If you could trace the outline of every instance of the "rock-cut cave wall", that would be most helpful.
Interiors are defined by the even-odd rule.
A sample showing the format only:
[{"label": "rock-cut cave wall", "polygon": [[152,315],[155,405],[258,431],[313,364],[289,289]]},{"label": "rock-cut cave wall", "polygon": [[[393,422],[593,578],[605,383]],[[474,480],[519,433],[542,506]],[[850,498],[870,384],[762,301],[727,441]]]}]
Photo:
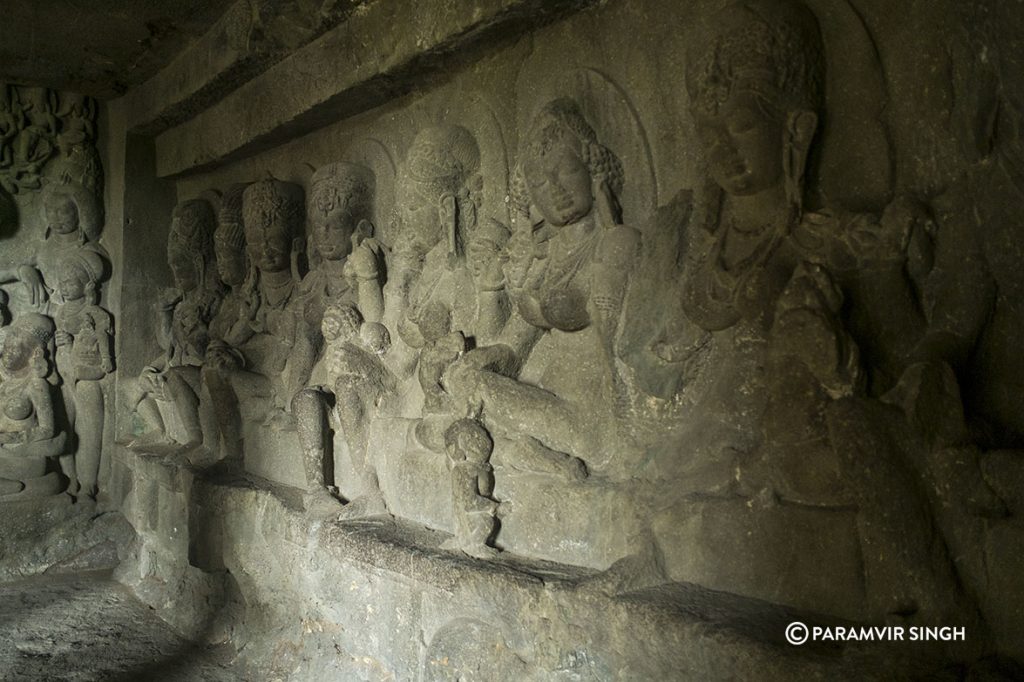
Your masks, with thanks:
[{"label": "rock-cut cave wall", "polygon": [[[992,3],[850,0],[528,2],[519,0],[403,4],[379,0],[282,42],[265,26],[273,58],[224,20],[151,80],[101,108],[104,164],[99,162],[92,100],[17,87],[0,91],[0,163],[9,323],[4,332],[0,466],[35,463],[65,507],[96,495],[137,533],[116,574],[178,629],[206,641],[232,643],[249,662],[290,679],[553,679],[800,678],[967,668],[1020,657],[1024,414],[1018,400],[1024,369],[1016,341],[1022,318],[1019,44],[1024,13]],[[965,627],[966,641],[831,650],[824,658],[782,644],[789,621]],[[0,475],[0,504],[30,488],[24,468]],[[63,416],[43,430],[44,401]]]}]

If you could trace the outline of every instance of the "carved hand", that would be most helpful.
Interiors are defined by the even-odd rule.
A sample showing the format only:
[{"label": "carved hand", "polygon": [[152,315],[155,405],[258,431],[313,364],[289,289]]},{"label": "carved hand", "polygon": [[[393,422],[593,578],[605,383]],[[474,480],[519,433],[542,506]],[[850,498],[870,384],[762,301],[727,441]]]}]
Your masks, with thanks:
[{"label": "carved hand", "polygon": [[54,336],[55,345],[59,347],[70,345],[73,343],[73,336],[65,330],[57,330]]},{"label": "carved hand", "polygon": [[379,275],[379,268],[377,256],[371,248],[364,242],[355,248],[349,256],[346,265],[346,270],[350,269],[353,275],[359,280],[366,280],[377,279]]},{"label": "carved hand", "polygon": [[47,290],[38,271],[34,267],[27,265],[23,265],[18,268],[19,280],[27,287],[29,294],[30,304],[34,306],[41,306],[47,299],[48,295]]}]

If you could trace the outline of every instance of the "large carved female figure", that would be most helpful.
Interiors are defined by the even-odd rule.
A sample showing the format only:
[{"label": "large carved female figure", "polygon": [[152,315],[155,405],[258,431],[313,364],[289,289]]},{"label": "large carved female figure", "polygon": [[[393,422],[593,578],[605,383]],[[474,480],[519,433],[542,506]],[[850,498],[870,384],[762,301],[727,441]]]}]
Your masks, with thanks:
[{"label": "large carved female figure", "polygon": [[201,198],[180,203],[175,209],[168,244],[168,259],[175,282],[174,288],[166,292],[159,306],[160,324],[160,342],[165,351],[162,357],[146,369],[132,387],[129,400],[147,428],[147,433],[134,442],[136,446],[176,444],[187,447],[200,444],[203,438],[198,409],[199,369],[203,364],[209,340],[209,325],[216,313],[220,295],[213,264],[213,246],[214,214],[208,202]]},{"label": "large carved female figure", "polygon": [[78,437],[75,461],[77,483],[82,494],[95,497],[100,467],[104,420],[104,393],[101,380],[114,369],[112,353],[113,325],[110,313],[98,305],[99,284],[104,275],[105,264],[100,255],[86,248],[68,255],[62,265],[57,287],[60,303],[55,314],[56,366],[64,383],[62,387],[69,421]]},{"label": "large carved female figure", "polygon": [[51,462],[64,454],[66,437],[57,427],[50,385],[46,378],[51,372],[49,356],[54,330],[53,322],[43,315],[28,313],[20,316],[0,333],[0,443],[0,498],[14,499],[43,496],[58,493],[63,489],[60,475],[52,469]]},{"label": "large carved female figure", "polygon": [[[863,557],[862,576],[873,613],[935,612],[950,607],[939,602],[940,594],[955,592],[948,566],[940,558],[904,453],[892,445],[900,428],[893,412],[867,396],[887,388],[924,329],[908,277],[907,246],[919,226],[905,204],[895,204],[879,218],[827,209],[810,212],[804,206],[806,166],[822,112],[823,50],[816,19],[805,6],[791,0],[743,0],[716,15],[699,50],[689,59],[687,81],[698,135],[707,159],[710,183],[691,215],[688,250],[682,273],[682,307],[691,321],[711,333],[732,360],[711,366],[716,395],[743,395],[746,428],[729,452],[744,452],[735,463],[734,491],[753,499],[805,504],[807,509],[856,509]],[[696,405],[691,419],[716,419],[713,401]],[[786,527],[796,546],[813,546],[818,540]],[[860,566],[860,556],[835,556],[837,566]],[[764,550],[737,537],[737,552]],[[761,527],[771,528],[773,513],[763,507]],[[683,447],[701,449],[702,443],[691,441]]]},{"label": "large carved female figure", "polygon": [[[639,245],[639,232],[622,224],[617,195],[623,184],[622,164],[599,140],[572,100],[560,99],[546,104],[534,118],[512,180],[517,222],[507,248],[506,281],[515,309],[496,344],[473,350],[445,376],[449,390],[470,403],[483,404],[485,425],[508,432],[532,467],[580,476],[583,468],[577,457],[602,465],[611,454],[608,429],[613,427],[618,378],[615,369],[614,342],[618,332],[621,307]],[[520,432],[521,424],[530,424],[530,434]]]}]

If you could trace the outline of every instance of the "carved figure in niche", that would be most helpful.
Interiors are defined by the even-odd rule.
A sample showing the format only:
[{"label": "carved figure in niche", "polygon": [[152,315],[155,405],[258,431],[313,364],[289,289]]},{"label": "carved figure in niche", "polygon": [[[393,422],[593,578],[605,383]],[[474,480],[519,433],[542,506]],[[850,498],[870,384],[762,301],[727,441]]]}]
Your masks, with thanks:
[{"label": "carved figure in niche", "polygon": [[[490,343],[502,329],[509,314],[499,254],[509,236],[506,228],[490,219],[478,220],[478,205],[482,192],[479,148],[473,135],[461,126],[443,125],[422,129],[413,142],[401,173],[399,205],[403,227],[389,266],[391,270],[386,291],[388,302],[385,322],[396,326],[400,337],[411,349],[420,349],[429,343],[428,338],[435,330],[424,328],[435,324],[441,307],[447,310],[451,330]],[[403,374],[412,367],[401,367]]]},{"label": "carved figure in niche", "polygon": [[[517,442],[523,468],[558,473],[577,479],[586,475],[581,459],[600,463],[606,459],[614,417],[618,379],[613,346],[618,330],[621,307],[639,244],[639,232],[622,224],[617,195],[623,184],[622,166],[612,152],[598,142],[595,133],[572,100],[558,99],[542,107],[530,128],[514,173],[513,188],[517,225],[508,243],[505,273],[515,310],[496,344],[473,349],[447,373],[444,384],[469,405],[484,404],[483,420]],[[530,433],[521,433],[521,424],[530,424]]]},{"label": "carved figure in niche", "polygon": [[251,336],[240,349],[251,371],[269,378],[275,406],[266,419],[287,426],[291,426],[290,403],[293,396],[305,385],[316,354],[317,338],[303,324],[299,286],[298,260],[301,253],[301,243],[296,237],[301,231],[305,215],[303,190],[300,186],[270,178],[249,185],[243,192],[243,217],[247,247],[252,266],[249,288],[250,307],[247,316]]},{"label": "carved figure in niche", "polygon": [[104,420],[104,392],[101,380],[115,369],[112,356],[113,326],[111,314],[98,305],[99,285],[104,276],[105,264],[98,253],[83,249],[69,255],[62,265],[57,287],[60,302],[55,315],[56,367],[63,380],[62,392],[70,424],[77,435],[77,448],[74,457],[74,469],[76,476],[72,478],[71,491],[95,498],[101,457]]},{"label": "carved figure in niche", "polygon": [[[239,349],[254,333],[249,323],[252,291],[245,285],[250,266],[246,244],[242,212],[243,193],[249,183],[239,183],[229,187],[222,196],[216,229],[213,236],[217,273],[221,284],[226,291],[209,326],[209,342],[201,372],[201,379],[211,400],[216,420],[217,436],[226,458],[238,461],[242,459],[242,425],[237,395],[231,379],[234,373],[246,367],[244,355]],[[217,443],[208,445],[214,450]]]},{"label": "carved figure in niche", "polygon": [[[324,430],[328,399],[335,394],[335,382],[328,379],[327,365],[332,342],[338,336],[339,314],[336,307],[329,316],[325,311],[339,305],[372,323],[378,322],[384,314],[381,284],[383,277],[382,248],[373,237],[374,227],[371,220],[374,210],[375,179],[371,171],[358,164],[339,162],[324,166],[315,172],[311,181],[311,219],[313,230],[313,267],[301,283],[302,322],[305,336],[312,340],[308,350],[321,353],[315,365],[309,357],[309,367],[303,372],[306,388],[293,396],[292,407],[306,460],[307,480],[313,502],[327,500],[323,481],[327,434]],[[347,424],[343,422],[345,437],[352,443],[361,443],[364,424]],[[350,447],[354,461],[361,456],[362,444]],[[343,397],[337,397],[339,415],[345,408]],[[366,489],[377,490],[374,480],[366,483]],[[321,330],[330,330],[332,340],[322,336]],[[360,418],[369,419],[369,415],[360,413]],[[358,322],[352,334],[358,334]],[[325,340],[328,346],[321,352]]]},{"label": "carved figure in niche", "polygon": [[[684,283],[684,307],[691,319],[710,332],[726,329],[742,321],[763,329],[770,327],[776,299],[802,260],[824,264],[848,297],[851,308],[848,323],[865,356],[871,359],[872,383],[882,390],[896,378],[923,329],[924,321],[908,277],[908,244],[924,237],[924,222],[894,206],[879,218],[827,209],[806,212],[804,204],[806,166],[822,108],[823,53],[814,17],[803,6],[782,1],[735,4],[718,17],[716,39],[723,49],[705,49],[690,62],[687,78],[699,140],[705,149],[711,179],[700,215],[706,224],[695,226]],[[756,41],[727,38],[742,29],[752,31]]]},{"label": "carved figure in niche", "polygon": [[13,270],[0,270],[0,282],[20,281],[25,285],[31,305],[44,312],[50,312],[48,300],[54,290],[59,275],[61,263],[70,255],[81,249],[93,251],[106,258],[106,251],[96,242],[101,227],[99,209],[95,197],[77,185],[49,184],[43,195],[43,204],[46,223],[44,240],[31,260]]},{"label": "carved figure in niche", "polygon": [[14,143],[14,155],[17,163],[25,165],[30,173],[38,173],[46,161],[51,157],[55,150],[54,144],[59,122],[54,114],[55,104],[55,95],[44,87],[24,87],[19,89],[19,102],[26,124],[21,130]]},{"label": "carved figure in niche", "polygon": [[176,286],[165,292],[157,306],[161,321],[159,337],[165,354],[146,369],[129,390],[129,401],[144,424],[145,432],[131,444],[138,448],[171,446],[189,448],[201,444],[203,439],[198,410],[199,373],[209,341],[209,325],[217,311],[219,293],[213,261],[214,212],[207,200],[195,199],[180,203],[175,209],[168,241],[168,259]]},{"label": "carved figure in niche", "polygon": [[929,519],[921,517],[917,491],[896,441],[891,413],[866,397],[866,390],[881,392],[899,373],[924,326],[908,275],[920,269],[907,261],[908,244],[919,238],[923,225],[903,210],[887,210],[880,219],[831,210],[807,211],[804,206],[806,165],[821,114],[824,56],[816,19],[805,6],[790,0],[743,0],[720,11],[705,34],[706,41],[688,61],[687,82],[699,139],[707,157],[710,182],[694,212],[683,276],[683,307],[690,319],[735,347],[752,346],[756,365],[771,368],[761,381],[744,384],[752,401],[750,412],[760,420],[765,439],[737,468],[741,490],[755,500],[784,500],[823,508],[855,506],[860,522],[865,581],[873,609],[883,613],[942,610],[939,595],[956,594],[948,564],[936,559],[929,538]]},{"label": "carved figure in niche", "polygon": [[441,545],[443,549],[460,550],[470,556],[483,559],[495,557],[498,552],[489,543],[496,530],[495,515],[499,504],[492,498],[494,483],[493,469],[489,462],[493,444],[487,430],[474,419],[460,419],[451,424],[445,432],[445,447],[447,455],[447,467],[451,474],[453,515],[455,522],[455,536]]},{"label": "carved figure in niche", "polygon": [[306,503],[308,509],[330,509],[338,504],[329,493],[326,481],[329,436],[324,412],[320,408],[330,396],[336,401],[334,412],[346,442],[353,465],[361,478],[361,494],[350,503],[350,515],[375,515],[387,512],[374,469],[366,459],[366,430],[370,416],[395,389],[397,381],[384,364],[383,358],[390,348],[390,335],[381,323],[361,322],[361,315],[353,306],[331,305],[324,312],[321,331],[326,344],[311,377],[311,386],[298,394],[295,400],[295,414],[300,418],[298,432],[303,449],[308,488]]},{"label": "carved figure in niche", "polygon": [[46,378],[51,372],[49,356],[54,329],[53,321],[43,315],[28,313],[20,316],[9,326],[0,331],[0,437],[0,499],[19,499],[57,494],[63,489],[63,481],[50,463],[64,453],[66,434],[57,429],[50,385]]}]

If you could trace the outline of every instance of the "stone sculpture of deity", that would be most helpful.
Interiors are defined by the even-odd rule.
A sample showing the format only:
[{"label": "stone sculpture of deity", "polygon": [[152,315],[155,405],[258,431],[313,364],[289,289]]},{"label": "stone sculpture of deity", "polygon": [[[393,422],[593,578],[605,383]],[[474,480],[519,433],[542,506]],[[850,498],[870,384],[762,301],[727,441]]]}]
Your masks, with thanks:
[{"label": "stone sculpture of deity", "polygon": [[64,481],[49,463],[65,453],[66,434],[58,429],[50,383],[46,379],[51,374],[50,357],[54,327],[51,318],[35,313],[21,314],[10,326],[0,331],[0,499],[23,499],[58,494],[64,489]]},{"label": "stone sculpture of deity", "polygon": [[[472,350],[448,372],[445,382],[449,390],[471,405],[484,404],[483,423],[516,441],[524,467],[574,477],[585,476],[582,460],[602,462],[611,439],[607,430],[613,427],[616,384],[614,346],[622,304],[639,244],[639,232],[622,224],[617,196],[623,185],[623,170],[616,156],[599,142],[595,132],[571,99],[557,99],[541,108],[526,137],[512,182],[517,224],[507,246],[506,280],[515,310],[496,343]],[[523,433],[518,425],[531,423],[530,433]]]},{"label": "stone sculpture of deity", "polygon": [[[383,314],[383,249],[373,237],[374,227],[371,221],[374,211],[375,178],[370,170],[358,164],[336,162],[322,167],[315,172],[311,181],[310,215],[313,233],[312,269],[302,281],[300,299],[303,334],[312,341],[309,350],[316,353],[316,358],[305,358],[309,365],[303,372],[306,387],[293,397],[292,408],[303,451],[310,503],[331,503],[324,480],[325,458],[330,451],[326,417],[328,398],[334,396],[340,416],[349,397],[336,394],[335,381],[328,379],[326,356],[341,324],[340,310],[346,310],[369,322],[378,322]],[[363,442],[361,434],[370,415],[360,411],[357,424],[348,418],[341,420],[347,442],[358,444]],[[375,479],[365,478],[364,486],[376,491]],[[349,449],[357,461],[362,444]],[[359,333],[357,321],[351,335]],[[323,335],[328,329],[332,338]],[[355,468],[364,469],[360,461]]]},{"label": "stone sculpture of deity", "polygon": [[298,261],[300,250],[297,237],[301,232],[305,217],[304,192],[300,186],[270,178],[250,184],[243,192],[242,208],[246,242],[252,269],[247,283],[249,304],[246,321],[252,336],[240,348],[250,371],[269,378],[274,402],[268,421],[279,420],[286,425],[291,424],[290,405],[293,396],[304,387],[316,352],[316,339],[303,325],[299,285]]},{"label": "stone sculpture of deity", "polygon": [[209,326],[217,311],[220,295],[214,266],[213,236],[215,221],[213,209],[204,198],[181,202],[175,209],[168,241],[168,259],[176,286],[164,292],[158,310],[161,320],[160,341],[165,353],[147,368],[129,390],[129,401],[144,424],[145,433],[133,443],[137,447],[160,447],[172,445],[188,448],[201,444],[203,436],[199,418],[199,369],[203,364],[209,340]]},{"label": "stone sculpture of deity", "polygon": [[77,447],[74,457],[74,470],[77,476],[72,479],[72,491],[95,498],[101,459],[104,419],[104,390],[101,380],[115,369],[112,355],[113,321],[110,313],[98,305],[99,284],[104,277],[106,265],[99,253],[86,249],[68,254],[61,266],[57,289],[59,304],[55,313],[56,331],[55,337],[57,370],[63,380],[62,391],[69,421],[77,436]]}]

